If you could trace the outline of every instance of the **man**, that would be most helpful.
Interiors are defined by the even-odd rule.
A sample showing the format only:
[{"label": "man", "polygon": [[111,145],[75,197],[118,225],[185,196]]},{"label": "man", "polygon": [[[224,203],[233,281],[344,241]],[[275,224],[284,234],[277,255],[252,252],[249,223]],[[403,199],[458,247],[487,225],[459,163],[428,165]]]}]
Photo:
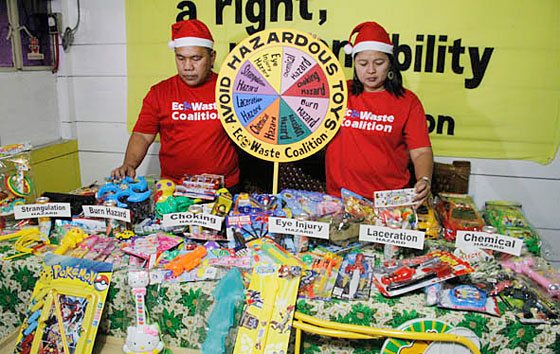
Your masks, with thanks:
[{"label": "man", "polygon": [[207,26],[199,20],[191,19],[172,24],[172,39],[168,45],[175,50],[175,58],[178,74],[153,86],[144,99],[142,108],[128,143],[123,164],[111,172],[112,176],[118,178],[128,176],[135,177],[137,168],[143,160],[149,147],[159,132],[161,145],[159,156],[162,176],[177,181],[185,175],[208,173],[224,175],[227,188],[235,187],[239,181],[238,156],[233,144],[223,129],[218,116],[215,100],[215,88],[217,76],[212,69],[217,54],[213,49],[213,38]]}]

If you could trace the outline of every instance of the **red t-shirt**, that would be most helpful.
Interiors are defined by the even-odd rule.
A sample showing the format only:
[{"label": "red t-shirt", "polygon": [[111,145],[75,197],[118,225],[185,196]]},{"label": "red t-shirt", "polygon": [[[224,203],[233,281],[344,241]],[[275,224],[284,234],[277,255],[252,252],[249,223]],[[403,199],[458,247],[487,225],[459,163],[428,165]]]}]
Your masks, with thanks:
[{"label": "red t-shirt", "polygon": [[161,146],[159,156],[162,176],[176,180],[181,179],[185,174],[189,175],[205,173],[224,175],[226,187],[231,187],[239,182],[238,156],[233,144],[222,127],[216,108],[215,97],[216,74],[212,73],[211,79],[198,87],[190,87],[177,75],[152,86],[144,100],[140,114],[133,131],[148,134],[160,134]]},{"label": "red t-shirt", "polygon": [[408,169],[409,150],[424,147],[430,147],[426,117],[421,103],[415,94],[406,89],[403,97],[397,98],[386,90],[378,92],[364,92],[357,96],[349,94],[348,108],[338,133],[328,145],[326,155],[326,167],[327,193],[340,197],[340,188],[346,188],[369,199],[373,198],[373,192],[380,190],[399,189],[407,186],[410,176]]}]

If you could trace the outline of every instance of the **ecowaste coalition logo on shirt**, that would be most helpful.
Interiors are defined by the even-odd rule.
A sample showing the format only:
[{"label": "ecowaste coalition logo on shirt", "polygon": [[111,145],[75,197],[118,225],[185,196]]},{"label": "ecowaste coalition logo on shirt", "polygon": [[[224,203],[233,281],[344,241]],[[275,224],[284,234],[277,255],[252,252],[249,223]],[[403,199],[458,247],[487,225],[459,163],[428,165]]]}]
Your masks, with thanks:
[{"label": "ecowaste coalition logo on shirt", "polygon": [[362,111],[347,109],[344,119],[340,127],[387,133],[392,133],[395,117],[392,115],[383,115],[377,114],[367,111]]},{"label": "ecowaste coalition logo on shirt", "polygon": [[214,120],[218,119],[218,115],[216,109],[217,108],[216,103],[189,102],[183,101],[185,102],[172,102],[171,105],[172,114],[171,115],[172,120],[181,121],[197,121]]}]

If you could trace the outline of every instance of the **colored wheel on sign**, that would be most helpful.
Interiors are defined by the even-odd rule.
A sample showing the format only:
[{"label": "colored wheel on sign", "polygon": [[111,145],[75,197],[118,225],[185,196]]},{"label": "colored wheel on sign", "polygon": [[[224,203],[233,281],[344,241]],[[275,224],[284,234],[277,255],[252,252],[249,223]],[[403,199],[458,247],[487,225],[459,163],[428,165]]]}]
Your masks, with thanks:
[{"label": "colored wheel on sign", "polygon": [[[423,353],[427,349],[431,342],[393,338],[387,338],[383,344],[380,354],[393,354],[397,353],[402,354],[412,354]],[[398,327],[399,330],[414,332],[445,333],[452,329],[452,326],[442,321],[434,319],[415,319],[407,322]]]},{"label": "colored wheel on sign", "polygon": [[233,141],[248,153],[265,160],[280,162],[294,161],[307,157],[324,148],[337,132],[346,110],[347,89],[343,72],[338,60],[326,45],[318,39],[306,33],[287,29],[275,29],[257,33],[241,42],[226,58],[221,68],[216,89],[216,94],[221,121],[226,131]]}]

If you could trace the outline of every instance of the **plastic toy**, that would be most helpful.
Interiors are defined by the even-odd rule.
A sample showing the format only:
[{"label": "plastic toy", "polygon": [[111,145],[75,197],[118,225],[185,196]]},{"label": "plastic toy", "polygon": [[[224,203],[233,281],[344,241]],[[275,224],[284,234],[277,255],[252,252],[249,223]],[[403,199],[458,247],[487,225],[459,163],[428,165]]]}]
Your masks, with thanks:
[{"label": "plastic toy", "polygon": [[0,189],[0,216],[12,215],[14,212],[14,206],[18,205],[22,205],[25,204],[25,199],[15,197],[3,192]]},{"label": "plastic toy", "polygon": [[416,227],[417,217],[413,199],[415,195],[414,189],[410,188],[408,189],[398,189],[394,190],[378,191],[374,193],[374,200],[375,212],[378,218],[376,224],[393,228],[408,229],[412,229]]},{"label": "plastic toy", "polygon": [[183,238],[161,232],[158,233],[149,235],[144,237],[136,238],[126,243],[122,249],[124,252],[146,260],[150,259],[152,257],[159,258],[162,253],[177,246],[183,242]]},{"label": "plastic toy", "polygon": [[467,285],[461,285],[457,286],[450,290],[449,297],[453,305],[460,307],[473,307],[477,308],[484,306],[486,303],[487,297],[485,292],[473,286]]},{"label": "plastic toy", "polygon": [[186,176],[182,179],[180,184],[176,186],[176,195],[180,195],[192,198],[198,198],[206,200],[215,200],[218,190],[224,186],[224,176],[220,175],[206,174],[200,174],[202,175]]},{"label": "plastic toy", "polygon": [[234,268],[228,272],[225,276],[217,285],[213,292],[213,296],[215,300],[215,305],[208,319],[208,330],[206,338],[201,348],[203,353],[208,354],[214,353],[218,354],[226,352],[225,341],[229,331],[229,328],[233,325],[235,308],[244,297],[244,286],[241,275],[238,269]]},{"label": "plastic toy", "polygon": [[125,230],[121,232],[118,232],[114,237],[120,240],[127,240],[135,236],[135,234],[133,231],[129,230]]},{"label": "plastic toy", "polygon": [[146,201],[152,192],[148,188],[147,180],[143,177],[138,177],[137,181],[129,177],[125,177],[122,181],[114,180],[100,187],[96,196],[100,201],[111,200],[117,200],[117,206],[121,208],[128,208],[127,202],[137,202],[135,203]]},{"label": "plastic toy", "polygon": [[27,159],[22,157],[23,158],[15,158],[10,160],[14,163],[16,169],[16,173],[10,176],[5,179],[5,185],[8,190],[14,195],[18,197],[28,197],[32,195],[33,191],[33,185],[31,179],[25,175],[25,171],[29,171],[29,163]]},{"label": "plastic toy", "polygon": [[190,206],[194,204],[194,200],[190,198],[182,196],[170,196],[163,201],[156,204],[155,214],[158,219],[162,219],[164,214],[174,213],[179,212],[186,212]]},{"label": "plastic toy", "polygon": [[[47,236],[41,233],[37,227],[23,229],[13,234],[5,239],[12,238],[16,235],[18,235],[14,237],[19,237],[17,241],[14,243],[14,247],[17,252],[20,252],[3,258],[5,260],[10,260],[19,257],[34,253],[39,249],[46,245],[50,245],[50,241]],[[5,237],[9,235],[4,235]]]},{"label": "plastic toy", "polygon": [[487,201],[485,204],[484,217],[487,223],[493,226],[497,229],[497,233],[504,235],[523,239],[525,245],[529,251],[535,254],[540,254],[540,239],[538,234],[528,221],[523,213],[521,204],[515,202],[503,201]]},{"label": "plastic toy", "polygon": [[189,271],[195,268],[200,264],[202,260],[207,254],[206,248],[202,246],[197,246],[193,251],[177,257],[175,259],[164,265],[164,269],[172,270],[174,276],[176,277],[180,275],[185,271]]},{"label": "plastic toy", "polygon": [[128,327],[126,341],[123,347],[124,354],[156,354],[160,352],[164,349],[164,344],[160,339],[158,324],[148,324],[147,313],[144,300],[146,292],[146,287],[149,283],[150,278],[148,272],[144,271],[130,271],[128,274],[128,282],[132,289],[135,301],[136,325]]},{"label": "plastic toy", "polygon": [[58,248],[53,253],[59,255],[64,255],[68,251],[77,247],[77,245],[90,235],[85,233],[82,229],[78,228],[74,228],[69,230],[62,239],[60,244]]},{"label": "plastic toy", "polygon": [[154,197],[154,203],[163,202],[169,197],[172,196],[175,191],[176,185],[172,180],[166,179],[162,179],[158,181],[157,181],[155,187],[156,185],[156,191]]},{"label": "plastic toy", "polygon": [[285,265],[296,266],[304,268],[308,267],[299,259],[288,252],[283,248],[271,239],[267,237],[263,237],[252,241],[247,244],[248,247],[254,251],[259,257],[270,260],[273,264],[280,265]]},{"label": "plastic toy", "polygon": [[350,215],[354,218],[356,222],[362,222],[374,225],[376,217],[373,202],[349,190],[342,188],[341,193],[345,212]]},{"label": "plastic toy", "polygon": [[296,266],[272,266],[258,263],[254,268],[248,290],[249,298],[240,322],[235,346],[234,353],[286,353],[291,331],[291,324],[295,310],[298,286],[300,280],[301,268]]},{"label": "plastic toy", "polygon": [[112,264],[99,262],[95,262],[51,254],[47,254],[44,259],[45,265],[33,291],[30,302],[30,306],[16,341],[15,353],[88,353],[92,352],[112,274]]},{"label": "plastic toy", "polygon": [[458,276],[473,272],[474,270],[468,263],[447,252],[436,250],[422,256],[402,260],[395,264],[385,264],[381,267],[375,269],[373,273],[373,281],[376,286],[383,295],[390,297],[403,294],[411,291],[420,288]]},{"label": "plastic toy", "polygon": [[279,199],[286,204],[285,208],[290,210],[292,215],[306,215],[309,220],[317,220],[334,217],[343,213],[344,209],[341,199],[322,193],[288,189],[287,189],[278,194]]},{"label": "plastic toy", "polygon": [[332,296],[340,299],[353,300],[357,299],[366,300],[369,296],[371,285],[371,278],[373,266],[375,261],[374,257],[360,253],[348,253],[345,257],[340,267],[332,294]]},{"label": "plastic toy", "polygon": [[462,194],[440,193],[436,203],[436,209],[440,217],[444,231],[444,238],[449,241],[455,241],[457,230],[481,231],[485,224],[472,199],[469,195]]},{"label": "plastic toy", "polygon": [[514,311],[517,317],[521,323],[529,324],[550,323],[560,323],[560,313],[553,303],[540,294],[537,289],[533,288],[523,280],[514,280],[511,287],[505,288],[499,295],[510,310]]},{"label": "plastic toy", "polygon": [[506,268],[518,273],[524,274],[544,288],[552,297],[560,297],[560,275],[555,271],[549,270],[549,277],[545,276],[542,271],[537,270],[536,267],[535,260],[531,257],[526,257],[520,260],[512,261],[510,260],[502,262],[502,267]]},{"label": "plastic toy", "polygon": [[303,298],[328,300],[331,298],[333,290],[339,270],[343,262],[343,258],[333,253],[327,252],[318,252],[318,250],[314,250],[313,252],[305,254],[302,258],[310,257],[309,264],[308,264],[312,269],[303,271],[298,296]]},{"label": "plastic toy", "polygon": [[432,206],[426,202],[420,206],[416,209],[417,221],[416,229],[420,230],[425,232],[425,237],[431,239],[436,239],[439,237],[441,229],[440,225],[435,215],[435,212]]}]

